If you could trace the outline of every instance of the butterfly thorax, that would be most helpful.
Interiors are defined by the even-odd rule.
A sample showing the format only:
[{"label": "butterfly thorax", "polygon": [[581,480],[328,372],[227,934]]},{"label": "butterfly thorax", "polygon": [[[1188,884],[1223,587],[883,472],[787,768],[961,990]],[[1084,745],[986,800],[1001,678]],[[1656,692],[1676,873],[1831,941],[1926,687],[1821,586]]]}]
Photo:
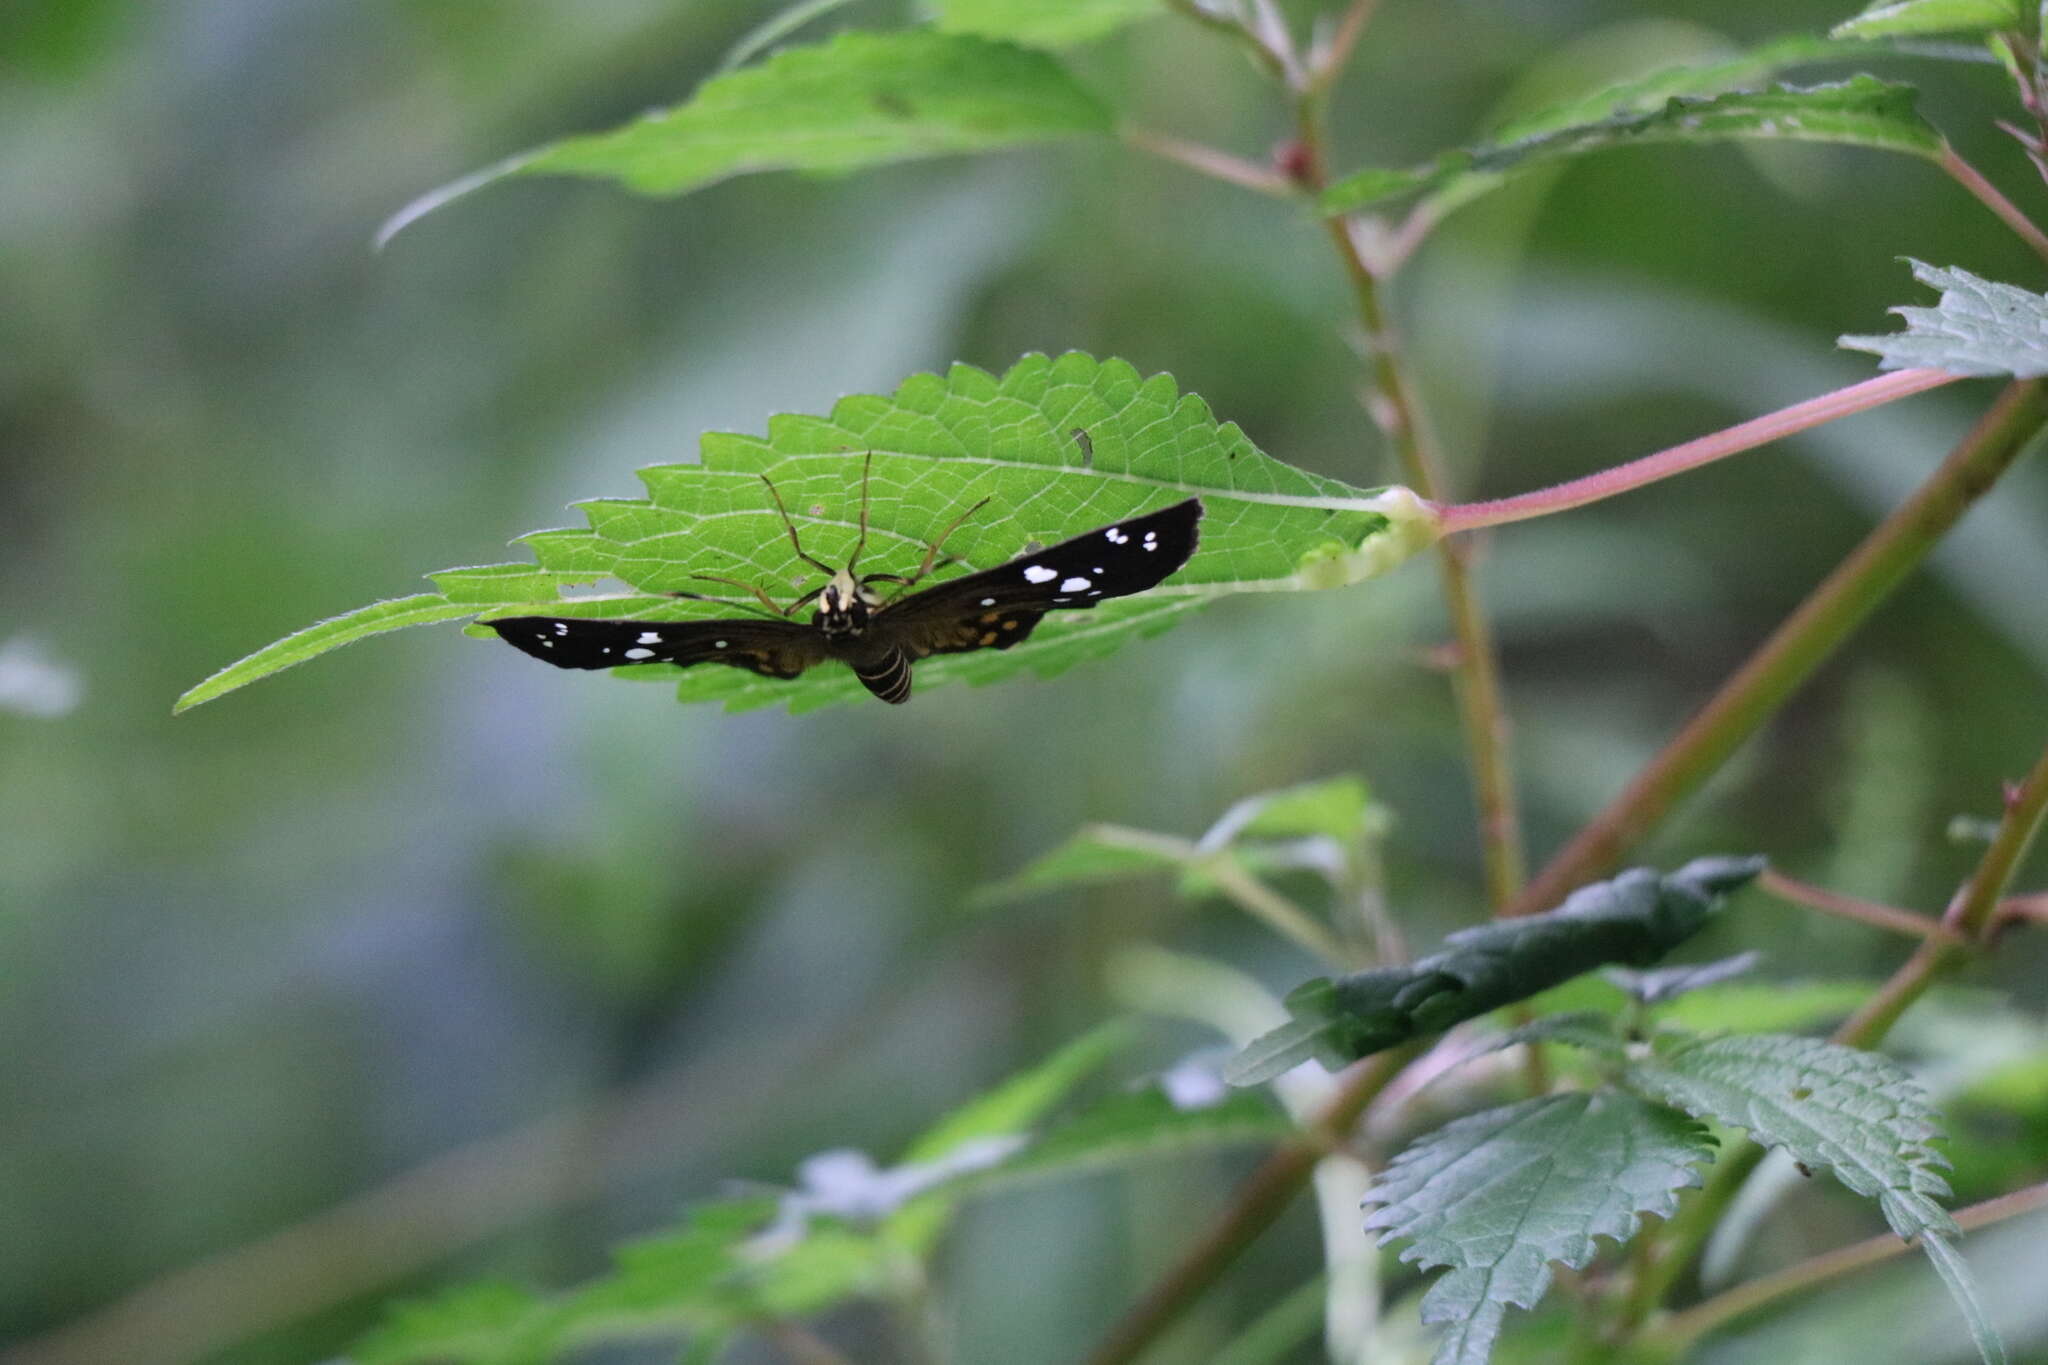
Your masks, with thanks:
[{"label": "butterfly thorax", "polygon": [[859,636],[867,629],[873,610],[881,604],[881,599],[855,579],[850,569],[841,569],[820,592],[817,609],[811,623],[835,642]]}]

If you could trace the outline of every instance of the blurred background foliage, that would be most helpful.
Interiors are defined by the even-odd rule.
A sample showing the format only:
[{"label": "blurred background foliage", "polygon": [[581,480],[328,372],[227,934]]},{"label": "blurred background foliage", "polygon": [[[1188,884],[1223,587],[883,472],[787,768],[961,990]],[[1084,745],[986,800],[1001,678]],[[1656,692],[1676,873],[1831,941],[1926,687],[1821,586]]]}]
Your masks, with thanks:
[{"label": "blurred background foliage", "polygon": [[[679,99],[770,6],[743,0],[28,1],[0,9],[0,639],[14,681],[0,714],[0,1330],[8,1365],[96,1358],[45,1334],[114,1306],[138,1359],[295,1362],[332,1356],[394,1296],[476,1273],[562,1284],[730,1177],[775,1181],[825,1146],[892,1152],[944,1109],[1117,1009],[1105,965],[1141,939],[1220,954],[1285,987],[1308,965],[1225,912],[1131,886],[974,912],[968,897],[1093,819],[1193,835],[1245,794],[1356,769],[1396,815],[1385,864],[1391,910],[1420,943],[1481,913],[1468,790],[1445,680],[1429,661],[1445,630],[1429,564],[1342,593],[1225,602],[1174,632],[1059,678],[799,717],[676,707],[666,690],[556,673],[445,628],[380,639],[173,721],[175,694],[255,646],[449,565],[500,560],[512,533],[571,522],[570,499],[636,493],[635,466],[688,457],[702,429],[746,430],[958,359],[989,367],[1072,346],[1171,373],[1279,457],[1362,484],[1391,477],[1360,407],[1344,289],[1323,237],[1298,212],[1105,144],[910,165],[841,180],[749,177],[670,203],[571,181],[508,184],[428,219],[372,255],[376,223],[417,192],[516,149]],[[1464,490],[1504,494],[1593,469],[1862,377],[1870,364],[1831,345],[1915,297],[1902,254],[2038,287],[2040,264],[1981,208],[1926,164],[1830,148],[1623,151],[1538,177],[1464,210],[1420,256],[1398,299]],[[1544,852],[1590,814],[1972,419],[1992,390],[1979,382],[1846,422],[1609,504],[1498,533],[1482,565],[1504,652],[1532,843]],[[1748,850],[1840,891],[1936,909],[1974,854],[1944,838],[1952,814],[1986,815],[2039,746],[2048,663],[2048,468],[2023,467],[1644,857]],[[1844,17],[1839,0],[1388,0],[1338,97],[1339,167],[1417,159],[1540,97]],[[945,1259],[963,1361],[1072,1359],[1221,1198],[1235,1167],[1204,1162],[994,1200],[972,1212]],[[1262,83],[1215,37],[1161,18],[1074,58],[1136,123],[1259,156],[1285,131]],[[1932,1005],[1917,1039],[2000,1089],[1961,1173],[1965,1201],[2043,1175],[2048,1125],[2040,1056],[2009,1012]],[[1840,1359],[1901,1360],[1967,1349],[1935,1308],[1930,1342],[1897,1338],[1899,1293],[1939,1293],[1909,1262],[1725,1338],[1714,1359]],[[1751,896],[1696,955],[1762,947],[1770,977],[1876,977],[1903,945]],[[2038,216],[2048,194],[1992,120],[2007,97],[1994,67],[1892,63],[1955,142]],[[1300,1209],[1187,1331],[1244,1321],[1312,1271],[1316,1242]],[[1773,1266],[1874,1229],[1872,1217],[1811,1187],[1765,1221],[1745,1264]],[[2036,936],[1973,982],[2042,1012],[2048,943]],[[1988,1289],[2042,1341],[2040,1296],[1990,1269]],[[900,22],[899,5],[854,4],[826,24]],[[1154,1061],[1202,1039],[1158,1031]]]}]

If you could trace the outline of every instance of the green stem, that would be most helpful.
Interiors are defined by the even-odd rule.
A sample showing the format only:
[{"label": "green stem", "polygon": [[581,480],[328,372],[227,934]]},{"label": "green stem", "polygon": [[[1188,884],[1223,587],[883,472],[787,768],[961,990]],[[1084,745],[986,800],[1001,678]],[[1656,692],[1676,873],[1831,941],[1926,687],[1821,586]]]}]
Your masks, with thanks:
[{"label": "green stem", "polygon": [[[1437,543],[1444,598],[1456,644],[1452,676],[1474,784],[1482,859],[1490,904],[1498,910],[1512,902],[1527,872],[1509,749],[1509,725],[1500,681],[1497,648],[1473,584],[1468,546],[1447,537]],[[1399,338],[1385,308],[1379,280],[1365,261],[1348,219],[1328,218],[1324,223],[1349,279],[1369,350],[1375,398],[1374,416],[1391,443],[1404,478],[1423,499],[1438,504],[1444,495],[1438,459],[1406,366]],[[1300,131],[1309,171],[1302,179],[1312,191],[1324,184],[1321,130],[1314,117],[1304,114]]]},{"label": "green stem", "polygon": [[1510,913],[1531,913],[1554,906],[1574,887],[1614,869],[1623,855],[1751,736],[1938,543],[1942,535],[1990,488],[2048,422],[2042,380],[2012,382],[1925,483],[1867,536],[1620,794],[1564,847],[1515,901]]},{"label": "green stem", "polygon": [[1413,1046],[1378,1055],[1354,1066],[1309,1129],[1275,1149],[1239,1187],[1229,1205],[1207,1233],[1114,1326],[1087,1360],[1089,1365],[1126,1365],[1135,1360],[1277,1219],[1309,1180],[1317,1163],[1350,1130],[1362,1112],[1417,1051]]}]

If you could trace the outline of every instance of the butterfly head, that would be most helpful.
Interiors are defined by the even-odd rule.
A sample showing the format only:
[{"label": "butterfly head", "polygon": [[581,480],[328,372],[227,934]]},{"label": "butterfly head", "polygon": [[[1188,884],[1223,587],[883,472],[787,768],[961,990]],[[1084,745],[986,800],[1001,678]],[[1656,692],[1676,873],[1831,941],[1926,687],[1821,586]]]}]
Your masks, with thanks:
[{"label": "butterfly head", "polygon": [[838,571],[819,593],[818,610],[814,613],[812,623],[829,637],[845,638],[858,636],[866,630],[874,608],[880,604],[880,598],[856,580],[850,568]]}]

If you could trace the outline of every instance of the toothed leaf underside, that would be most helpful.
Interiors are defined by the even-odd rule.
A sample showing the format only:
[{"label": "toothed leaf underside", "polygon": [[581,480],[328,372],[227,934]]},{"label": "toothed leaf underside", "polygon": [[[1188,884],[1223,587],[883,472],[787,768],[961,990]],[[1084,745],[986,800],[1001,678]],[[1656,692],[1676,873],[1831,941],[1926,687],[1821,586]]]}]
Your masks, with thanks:
[{"label": "toothed leaf underside", "polygon": [[1985,280],[1961,269],[1931,266],[1914,260],[1912,267],[1916,280],[1940,291],[1939,301],[1932,307],[1899,307],[1891,310],[1905,320],[1905,329],[1891,334],[1842,336],[1838,345],[1879,354],[1883,370],[1932,367],[1963,375],[2032,378],[2048,375],[2048,296],[2008,284]]},{"label": "toothed leaf underside", "polygon": [[1553,1095],[1461,1118],[1414,1143],[1391,1162],[1369,1194],[1367,1227],[1412,1243],[1400,1255],[1417,1265],[1450,1267],[1422,1299],[1422,1321],[1450,1326],[1434,1357],[1435,1365],[1484,1365],[1508,1305],[1532,1308],[1549,1286],[1553,1261],[1582,1269],[1598,1251],[1598,1237],[1627,1241],[1644,1213],[1667,1216],[1676,1208],[1678,1190],[1699,1183],[1696,1167],[1712,1155],[1713,1141],[1702,1125],[1668,1109],[1619,1093]]},{"label": "toothed leaf underside", "polygon": [[[863,466],[872,467],[863,572],[912,573],[948,523],[984,497],[990,500],[944,542],[958,562],[939,570],[926,584],[1001,564],[1027,550],[1197,495],[1204,505],[1198,552],[1160,588],[1086,611],[1053,613],[1023,645],[920,660],[915,675],[919,693],[946,682],[984,683],[1026,671],[1047,677],[1136,636],[1159,632],[1222,593],[1336,586],[1380,573],[1434,538],[1434,519],[1406,489],[1367,492],[1278,463],[1166,376],[1142,377],[1127,364],[1075,354],[1026,357],[1000,376],[967,366],[911,378],[893,394],[846,397],[825,417],[787,415],[771,420],[767,437],[707,433],[699,462],[639,470],[647,497],[581,503],[588,526],[523,536],[536,562],[450,570],[430,576],[441,592],[376,605],[301,632],[223,671],[181,699],[186,707],[355,639],[419,620],[534,615],[644,621],[701,621],[744,614],[735,605],[669,597],[680,590],[751,600],[744,591],[699,579],[701,573],[749,581],[783,604],[820,585],[825,575],[799,560],[760,478],[773,478],[810,555],[834,567],[847,562],[858,536]],[[830,663],[789,681],[718,666],[626,666],[618,674],[676,683],[681,700],[722,700],[733,710],[783,702],[800,711],[866,696],[849,669]],[[562,596],[563,588],[603,584],[595,595]],[[506,666],[534,666],[506,650]]]},{"label": "toothed leaf underside", "polygon": [[1947,1164],[1929,1144],[1940,1131],[1923,1091],[1903,1069],[1886,1057],[1813,1039],[1765,1034],[1661,1041],[1654,1056],[1631,1070],[1631,1081],[1638,1088],[1696,1116],[1744,1129],[1762,1145],[1780,1148],[1812,1170],[1828,1169],[1852,1191],[1877,1201],[1893,1230],[1907,1239],[1926,1231],[1954,1235],[1955,1224],[1938,1202],[1951,1192],[1939,1169]]}]

